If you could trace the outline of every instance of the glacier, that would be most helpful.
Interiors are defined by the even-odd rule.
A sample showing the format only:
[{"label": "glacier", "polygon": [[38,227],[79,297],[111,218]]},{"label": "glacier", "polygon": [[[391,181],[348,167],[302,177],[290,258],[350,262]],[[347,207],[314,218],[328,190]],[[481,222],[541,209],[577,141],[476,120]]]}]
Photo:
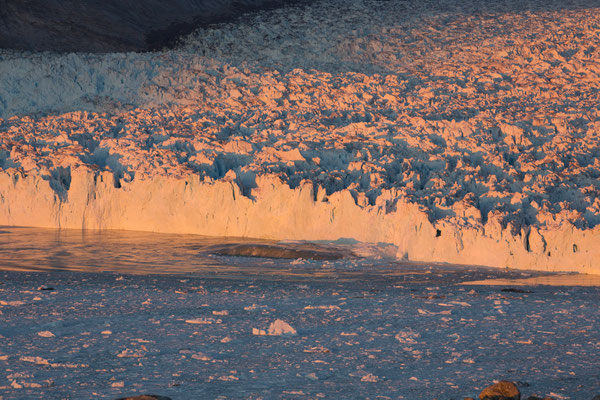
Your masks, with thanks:
[{"label": "glacier", "polygon": [[38,53],[0,50],[0,224],[87,229],[126,229],[279,239],[334,240],[341,238],[395,244],[399,259],[556,271],[599,272],[597,241],[600,223],[600,152],[598,148],[599,47],[589,45],[597,39],[599,14],[594,4],[580,0],[562,6],[556,2],[532,4],[518,14],[513,7],[471,1],[454,10],[449,1],[433,4],[369,1],[317,1],[305,7],[280,9],[249,15],[242,20],[198,29],[173,49],[147,53]]}]

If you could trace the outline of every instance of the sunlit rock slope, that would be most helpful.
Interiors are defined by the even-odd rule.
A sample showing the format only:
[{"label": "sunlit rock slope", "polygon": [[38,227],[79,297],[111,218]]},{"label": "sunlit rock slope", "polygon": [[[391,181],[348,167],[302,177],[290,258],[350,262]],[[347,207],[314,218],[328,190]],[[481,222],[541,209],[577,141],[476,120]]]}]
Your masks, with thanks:
[{"label": "sunlit rock slope", "polygon": [[0,224],[88,228],[116,228],[289,239],[353,239],[396,244],[400,259],[600,273],[600,179],[600,91],[600,9],[592,2],[466,2],[332,1],[259,13],[238,22],[202,29],[189,36],[179,48],[158,53],[53,55],[5,52],[0,55]]}]

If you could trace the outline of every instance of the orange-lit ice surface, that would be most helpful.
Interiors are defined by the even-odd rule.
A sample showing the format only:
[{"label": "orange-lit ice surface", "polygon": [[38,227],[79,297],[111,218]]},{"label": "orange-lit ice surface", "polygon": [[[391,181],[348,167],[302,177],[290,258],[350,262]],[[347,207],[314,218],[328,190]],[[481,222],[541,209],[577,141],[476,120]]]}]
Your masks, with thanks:
[{"label": "orange-lit ice surface", "polygon": [[0,59],[0,224],[60,228],[120,229],[282,240],[334,240],[348,238],[367,243],[388,243],[397,247],[397,259],[553,271],[600,273],[600,202],[598,198],[600,162],[598,110],[600,81],[600,11],[592,1],[489,2],[485,1],[364,1],[330,0],[249,15],[233,23],[202,29],[184,39],[178,48],[152,53],[103,54],[60,54],[1,51]]}]

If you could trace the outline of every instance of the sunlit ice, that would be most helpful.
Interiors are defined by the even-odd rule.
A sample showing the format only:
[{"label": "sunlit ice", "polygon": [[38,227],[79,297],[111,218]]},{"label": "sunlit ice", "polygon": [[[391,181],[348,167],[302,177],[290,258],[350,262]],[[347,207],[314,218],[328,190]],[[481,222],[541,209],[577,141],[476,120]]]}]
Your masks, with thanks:
[{"label": "sunlit ice", "polygon": [[600,271],[598,176],[598,7],[591,1],[507,3],[475,1],[402,1],[208,2],[134,3],[85,1],[80,4],[45,2],[44,14],[9,0],[0,15],[0,123],[0,363],[7,372],[0,379],[0,398],[120,398],[153,394],[154,398],[513,398],[592,399],[597,393],[598,318],[594,307]]}]

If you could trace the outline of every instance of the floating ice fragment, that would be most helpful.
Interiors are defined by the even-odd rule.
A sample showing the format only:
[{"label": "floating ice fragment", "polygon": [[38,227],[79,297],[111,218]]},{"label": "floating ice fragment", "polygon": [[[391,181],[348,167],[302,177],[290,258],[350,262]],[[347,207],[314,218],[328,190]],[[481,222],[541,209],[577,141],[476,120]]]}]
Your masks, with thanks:
[{"label": "floating ice fragment", "polygon": [[6,306],[4,305],[11,306],[18,306],[23,305],[26,303],[23,301],[6,301],[0,300],[0,306]]},{"label": "floating ice fragment", "polygon": [[340,310],[340,308],[339,306],[331,305],[325,305],[313,306],[309,305],[303,308],[306,310],[310,310],[319,309],[331,311],[336,310]]},{"label": "floating ice fragment", "polygon": [[280,319],[278,319],[271,323],[267,331],[261,329],[253,328],[252,331],[253,335],[257,335],[262,336],[266,335],[275,336],[293,336],[297,334],[296,330],[286,322]]},{"label": "floating ice fragment", "polygon": [[118,356],[116,357],[123,358],[139,358],[144,357],[146,352],[143,350],[138,350],[126,349],[116,355]]},{"label": "floating ice fragment", "polygon": [[239,378],[233,375],[225,375],[227,376],[222,376],[218,378],[218,380],[223,381],[238,381],[239,379]]},{"label": "floating ice fragment", "polygon": [[468,302],[455,301],[451,301],[450,304],[461,305],[459,306],[467,307],[471,307],[471,304],[467,303]]},{"label": "floating ice fragment", "polygon": [[254,335],[265,336],[267,334],[265,330],[254,328],[252,330],[252,334]]},{"label": "floating ice fragment", "polygon": [[407,331],[402,331],[395,335],[395,339],[399,341],[400,343],[409,344],[414,344],[418,342],[415,339],[420,337],[420,334],[411,330]]},{"label": "floating ice fragment", "polygon": [[55,336],[52,332],[48,331],[41,331],[36,334],[41,337],[48,338],[55,337]]},{"label": "floating ice fragment", "polygon": [[20,356],[20,361],[28,362],[37,364],[38,365],[48,365],[50,364],[48,360],[38,356],[22,356],[21,358]]},{"label": "floating ice fragment", "polygon": [[268,332],[269,335],[279,336],[284,335],[289,335],[293,336],[297,334],[296,330],[286,322],[280,319],[276,319],[269,327]]},{"label": "floating ice fragment", "polygon": [[319,380],[318,376],[313,372],[314,373],[310,373],[306,375],[306,379],[307,378],[311,380],[315,380],[313,381]]},{"label": "floating ice fragment", "polygon": [[370,382],[374,383],[379,381],[379,378],[376,376],[370,373],[364,375],[361,379],[362,382]]},{"label": "floating ice fragment", "polygon": [[191,355],[191,358],[194,359],[204,361],[210,361],[211,359],[212,358],[208,356],[203,353],[199,352],[196,353]]},{"label": "floating ice fragment", "polygon": [[305,349],[304,348],[304,352],[309,353],[329,353],[330,351],[330,350],[324,347],[319,345],[319,346],[310,347]]},{"label": "floating ice fragment", "polygon": [[184,321],[187,323],[192,324],[213,324],[214,320],[211,318],[198,318],[194,319],[190,319]]},{"label": "floating ice fragment", "polygon": [[555,393],[556,392],[550,392],[549,395],[552,398],[554,398],[558,400],[565,400],[569,399],[569,397]]}]

